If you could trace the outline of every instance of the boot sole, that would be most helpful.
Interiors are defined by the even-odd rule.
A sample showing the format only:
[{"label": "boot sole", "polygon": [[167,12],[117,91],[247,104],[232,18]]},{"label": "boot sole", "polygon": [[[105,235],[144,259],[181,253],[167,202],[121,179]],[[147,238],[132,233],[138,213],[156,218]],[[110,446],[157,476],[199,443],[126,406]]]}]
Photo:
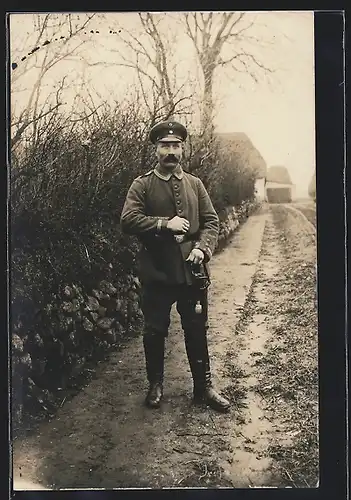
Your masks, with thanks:
[{"label": "boot sole", "polygon": [[192,402],[194,406],[203,407],[207,407],[212,409],[218,412],[224,413],[228,413],[230,410],[230,406],[226,407],[222,407],[214,405],[212,405],[205,400],[201,401],[202,400],[193,400]]},{"label": "boot sole", "polygon": [[160,408],[161,404],[162,399],[161,401],[160,399],[160,401],[155,403],[147,401],[145,401],[145,405],[146,407],[155,409]]},{"label": "boot sole", "polygon": [[222,413],[228,413],[230,411],[230,407],[220,407],[212,406],[208,404],[206,405],[215,411]]},{"label": "boot sole", "polygon": [[145,406],[150,409],[159,409],[161,405],[159,404],[150,405],[152,404],[146,404]]}]

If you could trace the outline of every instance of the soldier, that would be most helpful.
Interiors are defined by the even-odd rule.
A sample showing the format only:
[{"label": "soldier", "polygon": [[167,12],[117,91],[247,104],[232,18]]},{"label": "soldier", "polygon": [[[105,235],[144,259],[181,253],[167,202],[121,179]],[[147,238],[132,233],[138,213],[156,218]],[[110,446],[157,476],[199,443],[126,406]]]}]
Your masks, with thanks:
[{"label": "soldier", "polygon": [[138,236],[142,246],[140,253],[139,269],[142,286],[141,308],[144,316],[145,324],[143,339],[149,388],[145,401],[148,407],[159,408],[163,394],[163,384],[165,339],[168,335],[171,307],[175,303],[180,316],[185,339],[186,350],[193,379],[193,403],[198,404],[206,404],[215,410],[224,412],[229,410],[229,402],[215,391],[212,385],[207,340],[207,317],[208,311],[207,288],[200,289],[194,282],[192,267],[201,265],[209,272],[208,263],[217,244],[219,228],[219,220],[206,189],[199,178],[183,170],[181,164],[183,144],[187,136],[187,129],[181,124],[174,121],[160,122],[152,128],[149,135],[151,142],[156,145],[156,154],[159,162],[154,169],[136,178],[129,189],[121,215],[121,227],[124,232]]}]

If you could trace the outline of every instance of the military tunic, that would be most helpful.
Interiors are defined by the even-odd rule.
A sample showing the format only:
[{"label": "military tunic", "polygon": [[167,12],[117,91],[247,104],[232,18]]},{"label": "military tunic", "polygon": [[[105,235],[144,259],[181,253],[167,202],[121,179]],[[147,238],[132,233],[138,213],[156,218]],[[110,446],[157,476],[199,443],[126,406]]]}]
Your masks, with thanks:
[{"label": "military tunic", "polygon": [[[130,187],[122,210],[120,222],[123,231],[138,236],[142,245],[139,257],[139,271],[141,281],[146,284],[159,283],[170,285],[191,284],[190,264],[185,261],[194,247],[201,249],[204,253],[206,268],[217,244],[219,228],[219,219],[201,179],[185,171],[179,165],[172,173],[164,174],[158,166],[149,172],[136,178]],[[168,220],[177,215],[190,221],[190,228],[182,242],[178,243],[174,235],[166,226]]]}]

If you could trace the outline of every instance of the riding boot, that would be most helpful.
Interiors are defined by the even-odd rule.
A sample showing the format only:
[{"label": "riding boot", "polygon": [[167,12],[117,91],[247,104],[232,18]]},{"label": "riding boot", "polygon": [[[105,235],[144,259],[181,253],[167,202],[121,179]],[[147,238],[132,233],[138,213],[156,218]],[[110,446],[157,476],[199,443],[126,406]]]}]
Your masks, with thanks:
[{"label": "riding boot", "polygon": [[203,335],[194,337],[193,335],[185,335],[185,345],[194,384],[193,399],[194,404],[205,404],[215,410],[222,412],[228,412],[230,405],[229,401],[217,393],[213,387],[212,382],[206,334],[206,330]]},{"label": "riding boot", "polygon": [[147,378],[149,383],[149,387],[145,402],[148,407],[155,408],[159,408],[163,395],[164,358],[165,341],[165,337],[157,333],[149,333],[143,336],[143,342],[145,355]]}]

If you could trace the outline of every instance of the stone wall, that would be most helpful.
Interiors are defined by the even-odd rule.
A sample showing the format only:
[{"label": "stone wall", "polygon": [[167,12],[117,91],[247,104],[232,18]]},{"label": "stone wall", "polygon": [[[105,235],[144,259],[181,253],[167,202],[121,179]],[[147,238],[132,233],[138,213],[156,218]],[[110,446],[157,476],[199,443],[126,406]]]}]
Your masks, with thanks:
[{"label": "stone wall", "polygon": [[47,331],[44,327],[24,333],[20,324],[13,327],[12,340],[12,379],[13,395],[12,400],[14,421],[18,423],[22,420],[23,410],[32,413],[50,413],[56,406],[62,392],[71,387],[72,381],[80,375],[89,361],[96,361],[112,348],[117,348],[126,338],[135,334],[142,328],[142,315],[139,308],[140,282],[136,276],[128,275],[125,280],[125,285],[117,287],[113,282],[102,280],[91,290],[84,290],[75,284],[66,284],[46,307],[42,315],[42,322],[47,324]]}]

